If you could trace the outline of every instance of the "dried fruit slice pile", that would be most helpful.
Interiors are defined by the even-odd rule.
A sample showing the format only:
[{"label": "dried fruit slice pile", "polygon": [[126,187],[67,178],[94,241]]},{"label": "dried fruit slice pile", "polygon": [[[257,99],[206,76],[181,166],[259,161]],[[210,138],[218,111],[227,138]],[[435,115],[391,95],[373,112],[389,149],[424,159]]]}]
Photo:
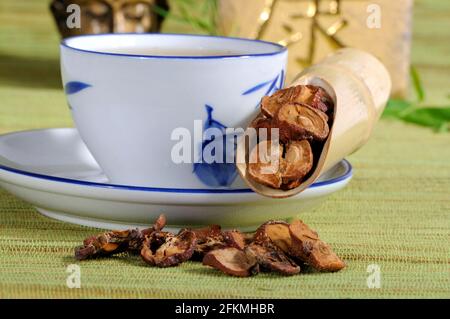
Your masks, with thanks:
[{"label": "dried fruit slice pile", "polygon": [[332,250],[330,246],[319,239],[318,234],[301,221],[296,220],[290,224],[280,221],[269,221],[260,226],[254,234],[244,234],[237,230],[227,231],[222,231],[220,226],[214,225],[199,229],[183,229],[178,234],[162,231],[167,221],[162,214],[151,228],[143,230],[136,229],[121,231],[112,231],[88,238],[84,241],[82,246],[75,248],[75,258],[79,260],[109,256],[124,252],[139,253],[144,262],[151,266],[162,267],[176,266],[188,260],[202,260],[203,264],[217,269],[228,275],[246,277],[257,274],[261,271],[270,272],[275,272],[285,275],[293,275],[301,272],[300,265],[308,265],[317,270],[333,272],[344,268],[345,264]]},{"label": "dried fruit slice pile", "polygon": [[[261,102],[261,112],[249,126],[256,129],[258,138],[258,143],[250,152],[247,170],[248,176],[258,183],[277,189],[292,189],[298,187],[312,170],[316,156],[320,153],[324,143],[329,135],[332,122],[334,108],[332,98],[320,87],[308,85],[301,85],[277,91],[271,96],[264,97]],[[280,144],[276,146],[271,144],[271,128],[278,128]],[[315,157],[312,151],[317,149]]]}]

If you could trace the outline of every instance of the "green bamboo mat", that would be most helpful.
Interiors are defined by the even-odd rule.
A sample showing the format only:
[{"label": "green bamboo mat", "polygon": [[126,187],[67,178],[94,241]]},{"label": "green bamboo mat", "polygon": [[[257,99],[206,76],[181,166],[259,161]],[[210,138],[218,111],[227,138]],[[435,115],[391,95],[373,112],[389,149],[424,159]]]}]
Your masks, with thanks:
[{"label": "green bamboo mat", "polygon": [[[360,151],[349,158],[354,166],[354,179],[346,189],[333,196],[317,209],[300,216],[321,234],[349,264],[342,272],[331,274],[308,273],[293,277],[283,277],[267,274],[245,279],[231,278],[195,263],[186,263],[177,268],[157,269],[147,267],[136,257],[119,256],[114,258],[77,263],[81,268],[81,289],[69,289],[66,284],[68,264],[76,263],[72,257],[73,249],[86,236],[98,230],[58,222],[41,216],[29,205],[0,189],[0,298],[74,298],[134,297],[155,298],[252,298],[359,298],[404,297],[409,298],[450,297],[450,134],[437,134],[419,127],[384,120],[378,125],[373,139]],[[58,71],[58,37],[47,9],[47,0],[1,0],[0,5],[0,133],[25,129],[72,126],[61,88]],[[416,1],[413,59],[424,79],[428,102],[438,104],[449,103],[450,39],[450,4],[446,1]],[[381,289],[369,289],[367,283],[367,266],[377,264],[381,271]]]}]

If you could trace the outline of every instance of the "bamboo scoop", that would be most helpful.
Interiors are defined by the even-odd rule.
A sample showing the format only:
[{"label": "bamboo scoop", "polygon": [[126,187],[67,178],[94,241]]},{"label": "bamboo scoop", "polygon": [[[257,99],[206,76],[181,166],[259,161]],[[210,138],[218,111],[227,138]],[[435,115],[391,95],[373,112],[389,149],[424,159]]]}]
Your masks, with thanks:
[{"label": "bamboo scoop", "polygon": [[353,48],[340,49],[319,63],[302,71],[290,86],[305,85],[312,85],[321,87],[327,92],[334,102],[334,117],[330,132],[319,154],[315,154],[316,160],[314,165],[307,178],[300,183],[298,187],[288,190],[276,189],[260,184],[248,176],[248,164],[249,150],[243,137],[238,141],[237,152],[237,170],[245,182],[256,192],[267,197],[282,198],[293,196],[301,192],[317,180],[320,175],[357,150],[365,144],[371,136],[374,126],[383,112],[391,91],[391,80],[388,72],[382,63],[369,53]]}]

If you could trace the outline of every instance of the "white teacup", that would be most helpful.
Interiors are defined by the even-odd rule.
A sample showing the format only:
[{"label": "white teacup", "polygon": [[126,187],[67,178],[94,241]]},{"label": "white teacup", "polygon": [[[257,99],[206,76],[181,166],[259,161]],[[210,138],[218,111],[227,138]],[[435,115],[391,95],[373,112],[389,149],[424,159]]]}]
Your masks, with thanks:
[{"label": "white teacup", "polygon": [[150,34],[108,34],[71,37],[62,41],[61,48],[61,60],[62,78],[69,105],[76,125],[83,140],[112,183],[140,186],[170,188],[237,187],[240,183],[233,164],[220,164],[214,165],[189,163],[177,164],[172,160],[172,150],[177,141],[170,139],[175,128],[186,128],[191,134],[193,146],[194,142],[194,121],[203,120],[203,127],[244,127],[255,113],[260,100],[264,95],[272,93],[283,85],[288,50],[274,43],[245,39],[190,35]]}]

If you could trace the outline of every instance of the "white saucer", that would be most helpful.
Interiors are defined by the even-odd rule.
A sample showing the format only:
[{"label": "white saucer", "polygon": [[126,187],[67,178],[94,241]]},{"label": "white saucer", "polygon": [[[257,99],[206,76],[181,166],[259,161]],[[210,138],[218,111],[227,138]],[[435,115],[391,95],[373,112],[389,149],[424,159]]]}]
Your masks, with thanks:
[{"label": "white saucer", "polygon": [[18,132],[0,136],[0,186],[20,198],[34,205],[39,212],[49,217],[68,222],[83,225],[109,229],[114,228],[143,227],[149,224],[161,213],[165,213],[171,228],[212,224],[220,224],[225,228],[238,228],[242,230],[252,230],[258,225],[270,219],[285,219],[298,214],[315,206],[331,194],[345,187],[352,177],[352,167],[345,159],[327,172],[312,186],[297,196],[285,199],[272,199],[263,197],[246,188],[238,189],[186,189],[139,187],[110,184],[78,135],[76,129],[62,128]]}]

